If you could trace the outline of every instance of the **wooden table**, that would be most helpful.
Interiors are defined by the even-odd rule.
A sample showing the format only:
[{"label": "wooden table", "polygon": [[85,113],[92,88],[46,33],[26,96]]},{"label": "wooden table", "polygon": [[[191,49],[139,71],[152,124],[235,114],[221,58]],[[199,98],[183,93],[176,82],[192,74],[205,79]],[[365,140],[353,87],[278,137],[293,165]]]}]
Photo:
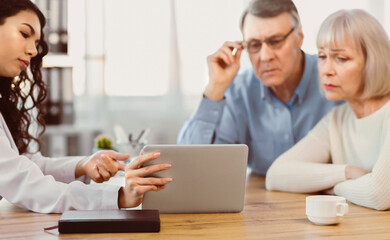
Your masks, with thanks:
[{"label": "wooden table", "polygon": [[357,206],[349,203],[350,212],[339,225],[331,226],[317,226],[308,221],[305,214],[305,194],[297,194],[266,191],[264,185],[264,177],[251,174],[248,180],[244,211],[240,213],[212,214],[164,214],[160,215],[161,223],[161,232],[157,233],[78,234],[58,234],[58,230],[52,230],[48,232],[43,231],[44,227],[57,225],[60,214],[42,214],[30,212],[12,205],[3,199],[0,203],[0,239],[69,239],[73,238],[88,239],[168,239],[172,240],[179,239],[281,239],[390,239],[390,211],[377,211]]}]

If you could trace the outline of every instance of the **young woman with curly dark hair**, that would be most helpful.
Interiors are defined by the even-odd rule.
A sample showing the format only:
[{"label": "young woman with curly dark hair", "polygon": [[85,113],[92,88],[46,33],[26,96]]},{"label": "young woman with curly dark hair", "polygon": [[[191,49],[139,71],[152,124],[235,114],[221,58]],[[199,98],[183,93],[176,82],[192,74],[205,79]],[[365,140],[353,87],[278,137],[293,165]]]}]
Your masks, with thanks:
[{"label": "young woman with curly dark hair", "polygon": [[[161,190],[172,179],[168,178],[143,178],[153,173],[170,168],[167,164],[154,165],[143,168],[143,163],[157,158],[160,153],[155,153],[141,156],[128,165],[121,164],[116,160],[126,160],[130,155],[117,153],[113,151],[103,151],[87,157],[44,158],[40,153],[30,153],[29,144],[35,141],[40,148],[39,138],[29,132],[30,124],[36,120],[41,130],[37,133],[38,137],[44,132],[45,126],[42,109],[42,103],[47,95],[47,91],[41,75],[42,58],[48,53],[48,46],[44,39],[43,29],[46,23],[44,15],[30,0],[0,0],[0,195],[13,204],[38,212],[61,212],[68,209],[109,209],[135,207],[141,203],[145,192]],[[107,180],[116,174],[118,170],[126,170],[126,183],[123,187],[104,184],[86,185],[91,179],[99,183]],[[37,112],[35,120],[31,114],[33,110]]]},{"label": "young woman with curly dark hair", "polygon": [[[43,119],[41,105],[47,94],[46,88],[42,80],[40,67],[42,63],[42,59],[48,52],[48,46],[45,41],[38,41],[36,47],[36,56],[31,59],[30,68],[34,81],[31,80],[25,71],[22,71],[17,78],[11,77],[1,77],[0,86],[0,92],[1,96],[0,101],[0,110],[4,118],[15,141],[17,147],[20,153],[26,153],[27,151],[28,144],[33,140],[39,143],[38,139],[29,134],[28,130],[32,119],[28,112],[28,111],[37,106],[38,110],[38,115],[37,119],[40,125],[43,126],[41,133],[44,131],[45,124]],[[0,25],[4,24],[7,17],[15,15],[23,6],[23,2],[18,2],[19,7],[15,7],[11,4],[6,4],[0,8]],[[39,19],[41,26],[44,26],[46,22],[45,18],[39,10],[36,13]],[[32,106],[28,108],[25,104],[29,97],[32,101]],[[9,69],[3,69],[11,73],[11,71],[16,74],[19,69],[8,68]],[[7,52],[2,52],[2,55],[7,54],[14,49],[7,47]],[[27,64],[28,60],[18,59],[23,64]],[[29,86],[29,89],[24,93],[25,88],[22,86]],[[41,30],[41,39],[45,38]],[[8,65],[2,65],[1,68],[7,68]],[[33,94],[34,91],[38,94]]]}]

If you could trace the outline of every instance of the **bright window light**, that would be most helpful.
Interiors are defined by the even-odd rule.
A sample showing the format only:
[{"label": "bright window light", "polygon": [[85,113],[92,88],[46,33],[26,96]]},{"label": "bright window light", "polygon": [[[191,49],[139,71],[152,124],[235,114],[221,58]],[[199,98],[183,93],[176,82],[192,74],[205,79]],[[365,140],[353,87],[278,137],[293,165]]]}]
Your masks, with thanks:
[{"label": "bright window light", "polygon": [[171,29],[170,24],[170,0],[116,0],[114,1],[105,1],[105,6],[104,10],[105,14],[105,65],[104,74],[105,94],[112,96],[150,96],[163,95],[168,92],[169,74],[169,59],[170,49],[169,38]]}]

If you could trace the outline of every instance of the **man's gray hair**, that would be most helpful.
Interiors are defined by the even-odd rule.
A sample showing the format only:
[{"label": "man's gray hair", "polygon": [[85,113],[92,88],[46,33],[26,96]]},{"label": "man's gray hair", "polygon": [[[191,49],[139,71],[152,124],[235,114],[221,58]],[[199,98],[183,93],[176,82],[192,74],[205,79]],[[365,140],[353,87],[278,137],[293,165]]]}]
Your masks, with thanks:
[{"label": "man's gray hair", "polygon": [[243,13],[241,17],[240,26],[241,32],[244,26],[246,15],[250,14],[257,17],[264,18],[270,18],[275,17],[285,12],[289,13],[294,21],[294,26],[300,25],[300,20],[299,16],[298,11],[294,3],[290,0],[252,0],[246,9]]}]

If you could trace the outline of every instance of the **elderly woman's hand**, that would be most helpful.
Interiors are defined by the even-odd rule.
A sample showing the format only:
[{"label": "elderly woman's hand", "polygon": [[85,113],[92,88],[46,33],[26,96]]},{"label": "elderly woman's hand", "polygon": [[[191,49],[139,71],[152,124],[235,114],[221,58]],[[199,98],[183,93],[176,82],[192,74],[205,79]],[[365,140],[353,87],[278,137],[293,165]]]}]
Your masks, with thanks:
[{"label": "elderly woman's hand", "polygon": [[370,172],[364,169],[354,166],[347,165],[345,169],[345,175],[347,180],[349,180],[356,179],[369,173],[371,173]]},{"label": "elderly woman's hand", "polygon": [[118,201],[118,207],[123,208],[136,207],[143,201],[143,197],[146,192],[151,191],[159,191],[165,188],[165,185],[171,182],[173,180],[170,178],[163,178],[147,177],[152,174],[157,172],[169,169],[172,166],[169,164],[157,164],[144,167],[143,166],[144,163],[151,161],[159,157],[161,153],[151,153],[139,156],[137,159],[133,160],[130,164],[126,166],[126,185],[119,190]]},{"label": "elderly woman's hand", "polygon": [[99,151],[84,161],[80,162],[76,168],[76,178],[77,178],[83,175],[86,175],[94,181],[100,183],[109,180],[113,176],[120,170],[125,170],[125,165],[116,161],[124,161],[128,159],[131,155],[118,153],[114,151]]}]

